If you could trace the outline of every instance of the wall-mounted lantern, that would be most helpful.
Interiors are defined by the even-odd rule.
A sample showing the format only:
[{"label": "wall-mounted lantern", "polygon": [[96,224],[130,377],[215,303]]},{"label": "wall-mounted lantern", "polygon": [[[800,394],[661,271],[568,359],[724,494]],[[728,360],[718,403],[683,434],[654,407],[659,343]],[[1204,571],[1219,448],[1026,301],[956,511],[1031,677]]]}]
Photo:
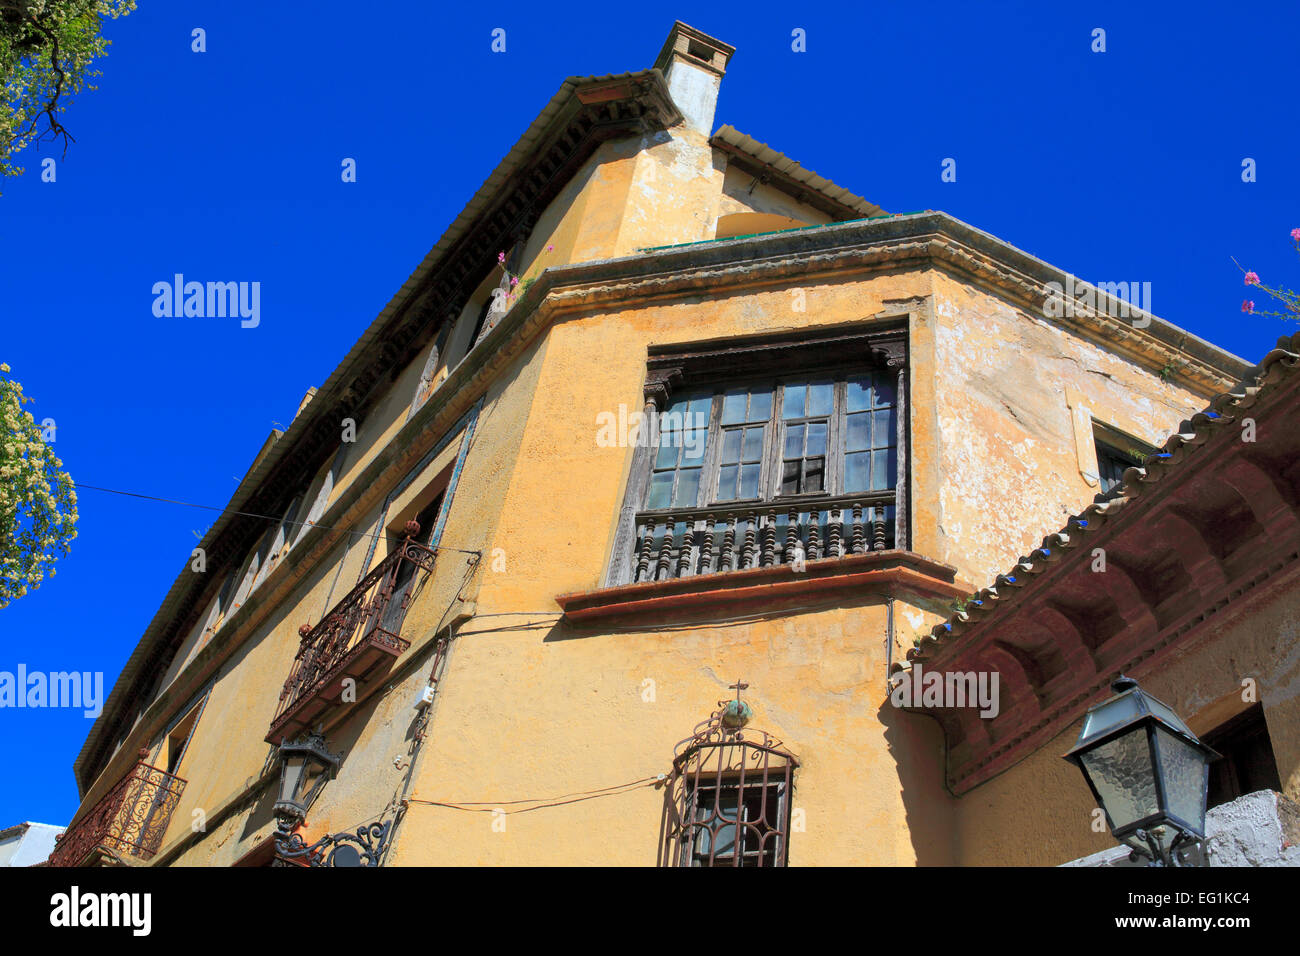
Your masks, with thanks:
[{"label": "wall-mounted lantern", "polygon": [[279,798],[274,806],[273,813],[277,819],[279,834],[287,837],[305,818],[308,809],[325,784],[334,775],[343,755],[328,752],[325,737],[319,732],[313,732],[304,740],[293,742],[283,740],[279,749],[281,772]]},{"label": "wall-mounted lantern", "polygon": [[1142,691],[1135,680],[1121,676],[1110,685],[1116,695],[1088,710],[1076,745],[1064,758],[1080,768],[1116,839],[1133,848],[1132,859],[1146,855],[1154,866],[1184,865],[1182,851],[1204,839],[1209,764],[1220,755],[1202,743],[1169,706]]}]

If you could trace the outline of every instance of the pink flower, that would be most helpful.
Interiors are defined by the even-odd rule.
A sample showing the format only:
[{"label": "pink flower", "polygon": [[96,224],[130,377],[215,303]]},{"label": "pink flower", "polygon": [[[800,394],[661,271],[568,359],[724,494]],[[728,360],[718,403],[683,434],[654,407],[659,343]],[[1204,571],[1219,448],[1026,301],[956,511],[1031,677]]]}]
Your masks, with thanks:
[{"label": "pink flower", "polygon": [[519,280],[517,276],[512,276],[510,282],[510,286],[513,287],[518,284]]},{"label": "pink flower", "polygon": [[1255,302],[1248,300],[1243,300],[1241,307],[1242,313],[1253,314],[1255,306]]},{"label": "pink flower", "polygon": [[[546,251],[551,252],[549,251],[553,251],[554,247],[553,244],[548,244]],[[1300,230],[1295,230],[1297,231],[1293,232],[1293,236],[1297,235],[1296,234],[1296,233],[1300,233]]]},{"label": "pink flower", "polygon": [[1291,231],[1291,238],[1295,241],[1300,242],[1300,228],[1296,228]]},{"label": "pink flower", "polygon": [[498,263],[505,263],[505,254],[503,251],[498,253]]},{"label": "pink flower", "polygon": [[1245,285],[1256,285],[1260,283],[1260,278],[1255,272],[1250,271],[1245,274],[1244,281]]}]

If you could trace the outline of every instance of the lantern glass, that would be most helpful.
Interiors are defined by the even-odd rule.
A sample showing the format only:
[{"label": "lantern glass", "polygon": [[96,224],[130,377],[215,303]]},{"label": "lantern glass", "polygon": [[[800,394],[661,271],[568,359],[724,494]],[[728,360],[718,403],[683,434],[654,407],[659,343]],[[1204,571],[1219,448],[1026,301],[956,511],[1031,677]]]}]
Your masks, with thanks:
[{"label": "lantern glass", "polygon": [[1127,693],[1110,700],[1087,713],[1076,747],[1087,743],[1140,716],[1141,712],[1139,699],[1134,693]]},{"label": "lantern glass", "polygon": [[1118,836],[1142,820],[1158,812],[1159,806],[1155,772],[1147,736],[1142,726],[1137,725],[1127,732],[1079,754],[1083,768],[1111,820],[1112,827]]},{"label": "lantern glass", "polygon": [[281,746],[282,773],[279,800],[275,806],[276,815],[287,819],[302,820],[318,792],[332,776],[339,763],[340,755],[331,754],[326,748],[324,737],[317,733],[309,736],[306,740],[293,743],[284,742]]},{"label": "lantern glass", "polygon": [[1208,779],[1208,760],[1204,749],[1195,746],[1158,725],[1155,729],[1155,744],[1158,751],[1167,812],[1179,822],[1187,826],[1200,836],[1204,836],[1206,804],[1205,797]]}]

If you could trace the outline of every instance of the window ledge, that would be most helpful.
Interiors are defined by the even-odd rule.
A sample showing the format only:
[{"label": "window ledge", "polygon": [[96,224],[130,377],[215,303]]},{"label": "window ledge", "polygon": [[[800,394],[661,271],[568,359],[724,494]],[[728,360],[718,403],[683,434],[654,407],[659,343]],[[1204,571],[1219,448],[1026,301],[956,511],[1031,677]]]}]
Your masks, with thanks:
[{"label": "window ledge", "polygon": [[728,604],[742,604],[751,609],[765,609],[791,598],[847,591],[893,595],[902,591],[928,598],[953,599],[967,596],[971,589],[955,581],[956,569],[906,550],[883,550],[841,557],[807,561],[804,570],[797,572],[789,564],[646,582],[558,595],[556,599],[568,621],[585,623],[611,617],[642,617]]}]

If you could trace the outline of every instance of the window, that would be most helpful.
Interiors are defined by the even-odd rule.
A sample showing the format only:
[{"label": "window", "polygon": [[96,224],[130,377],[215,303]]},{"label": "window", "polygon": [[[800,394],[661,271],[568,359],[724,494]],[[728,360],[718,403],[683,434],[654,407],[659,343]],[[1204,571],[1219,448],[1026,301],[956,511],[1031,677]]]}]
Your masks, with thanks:
[{"label": "window", "polygon": [[784,783],[774,783],[764,786],[744,782],[733,774],[720,781],[703,780],[692,790],[692,820],[689,865],[695,867],[740,866],[776,866],[786,817]]},{"label": "window", "polygon": [[1155,450],[1142,441],[1103,423],[1093,421],[1094,437],[1101,493],[1108,494],[1122,484],[1124,471],[1130,467],[1142,467],[1143,460]]},{"label": "window", "polygon": [[1210,765],[1207,810],[1242,796],[1262,789],[1281,790],[1280,778],[1261,704],[1254,705],[1202,737],[1202,741],[1220,754],[1221,758]]},{"label": "window", "polygon": [[202,701],[193,707],[187,714],[168,731],[159,759],[159,763],[169,775],[177,775],[182,761],[195,727],[202,708]]},{"label": "window", "polygon": [[661,860],[665,865],[679,867],[787,866],[794,776],[799,761],[768,733],[739,724],[732,727],[725,718],[737,701],[721,701],[719,709],[697,728],[695,735],[679,743],[667,792],[667,825]]},{"label": "window", "polygon": [[610,586],[778,566],[907,546],[905,373],[906,341],[905,319],[804,330],[796,337],[769,335],[650,349],[645,385],[646,413],[655,424],[647,444],[637,446],[603,585]]},{"label": "window", "polygon": [[743,501],[769,501],[831,494],[888,491],[895,487],[897,469],[895,400],[891,374],[866,372],[830,378],[793,377],[787,380],[691,392],[675,397],[659,417],[658,440],[644,510],[685,509]]},{"label": "window", "polygon": [[649,508],[662,508],[673,506],[694,507],[699,495],[712,399],[708,396],[687,395],[675,400],[671,408],[659,417],[659,440],[649,491]]}]

